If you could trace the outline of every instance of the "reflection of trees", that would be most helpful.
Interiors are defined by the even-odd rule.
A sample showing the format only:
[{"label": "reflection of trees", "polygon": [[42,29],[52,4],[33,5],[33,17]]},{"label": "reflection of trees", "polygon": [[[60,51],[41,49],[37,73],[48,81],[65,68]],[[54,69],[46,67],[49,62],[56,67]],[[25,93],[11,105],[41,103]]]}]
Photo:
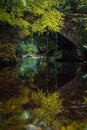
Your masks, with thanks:
[{"label": "reflection of trees", "polygon": [[[63,115],[63,122],[61,122],[65,125],[62,125],[61,130],[86,130],[87,128],[87,107],[86,102],[87,104],[87,98],[85,97],[84,99],[85,94],[83,97],[84,100],[79,103],[81,104],[76,104],[76,106],[74,101],[73,104],[74,102],[74,106],[68,106],[68,108],[64,110],[68,112],[64,112],[67,114]],[[68,111],[69,109],[70,111],[71,112]],[[80,92],[79,93],[80,95]]]},{"label": "reflection of trees", "polygon": [[18,80],[17,77],[16,69],[13,67],[6,67],[1,69],[0,70],[0,101],[3,100],[9,99],[10,97],[15,95],[16,94],[17,94],[21,87],[25,87],[24,86],[23,82],[22,84],[21,81]]},{"label": "reflection of trees", "polygon": [[39,63],[38,59],[28,58],[26,58],[21,61],[20,62],[17,67],[18,76],[22,79],[25,80],[23,79],[27,80],[33,76],[37,74],[38,70],[38,61]]},{"label": "reflection of trees", "polygon": [[44,71],[44,70],[46,66],[46,61],[45,63],[43,59],[35,58],[37,59],[33,58],[26,58],[21,61],[20,62],[17,67],[17,72],[18,78],[19,78],[23,81],[28,83],[30,87],[32,87],[36,86],[34,80],[35,82],[35,78],[39,75],[37,74],[41,71],[39,70],[43,71]]},{"label": "reflection of trees", "polygon": [[[70,108],[71,107],[78,104],[78,107],[83,102],[77,102],[80,101],[80,97],[84,98],[83,90],[84,85],[86,85],[87,81],[80,81],[83,85],[83,87],[77,87],[78,83],[79,85],[78,78],[76,78],[71,81],[65,86],[59,89],[65,101],[66,108],[68,104],[70,109],[64,109],[64,113],[60,115],[60,121],[58,120],[59,116],[55,116],[61,112],[61,105],[60,100],[57,100],[58,101],[57,103],[55,98],[60,99],[55,95],[57,94],[44,94],[42,91],[34,92],[30,90],[25,89],[24,88],[22,92],[13,91],[12,95],[16,95],[17,96],[5,102],[0,103],[0,126],[1,130],[5,129],[8,130],[13,130],[17,129],[18,130],[22,130],[23,126],[24,125],[30,123],[30,124],[35,123],[39,125],[41,125],[41,120],[42,122],[42,123],[46,122],[45,126],[46,125],[47,125],[53,129],[51,130],[73,130],[74,127],[75,129],[76,130],[83,130],[87,128],[85,117],[86,119],[86,111],[87,109],[83,110],[83,108]],[[38,59],[34,61],[34,59],[32,59],[28,61],[28,57],[25,61],[21,61],[21,62],[17,67],[17,73],[19,77],[20,78],[24,81],[25,81],[31,85],[31,86],[40,85],[45,88],[45,85],[49,85],[51,90],[52,85],[54,87],[55,84],[51,84],[58,80],[58,76],[60,76],[61,66],[61,64],[58,65],[53,63],[46,63],[46,61]],[[16,75],[15,71],[10,69],[5,69],[1,71],[1,79],[0,82],[6,80],[6,87],[8,83],[9,85],[14,84],[18,86],[20,84],[13,82],[17,80],[15,75]],[[12,92],[8,88],[7,91]],[[66,112],[66,110],[70,110],[70,112]],[[81,123],[80,119],[84,120]],[[65,99],[66,96],[69,100]],[[12,85],[12,89],[14,90],[14,88]],[[2,78],[3,76],[7,78]],[[71,120],[74,119],[74,122]],[[18,97],[18,93],[20,94]],[[10,79],[12,78],[13,80]],[[84,82],[85,84],[82,83]],[[69,101],[70,105],[68,102]],[[79,120],[78,117],[80,118]]]},{"label": "reflection of trees", "polygon": [[5,102],[0,103],[0,113],[1,117],[0,124],[0,129],[3,130],[3,129],[10,130],[14,130],[18,129],[16,130],[21,130],[23,126],[23,125],[26,120],[24,120],[26,117],[27,111],[24,111],[22,105],[23,107],[23,104],[27,103],[29,99],[28,100],[28,95],[29,91],[27,89],[23,89],[20,93],[19,97],[13,97]]},{"label": "reflection of trees", "polygon": [[6,100],[4,99],[11,97],[9,96],[15,95],[16,92],[16,95],[18,91],[20,87],[20,86],[24,86],[20,83],[21,82],[17,80],[16,76],[16,72],[14,67],[10,68],[12,67],[8,67],[0,69],[0,97],[1,101],[2,99]]},{"label": "reflection of trees", "polygon": [[[79,65],[75,67],[75,70],[72,70],[74,68],[70,68],[73,66],[70,66],[68,73],[65,74],[65,79],[66,77],[68,79],[67,83],[63,85],[63,86],[58,89],[59,95],[60,93],[60,97],[62,100],[64,109],[64,113],[63,114],[64,118],[70,119],[73,120],[79,120],[80,122],[80,118],[82,120],[86,119],[87,115],[87,107],[84,103],[84,98],[87,94],[86,95],[85,91],[87,88],[87,81],[82,78],[83,72],[84,67],[83,64],[80,63]],[[71,76],[74,76],[69,80],[67,77],[74,71],[74,75],[71,75]],[[69,128],[64,129],[66,130]],[[78,126],[78,121],[77,124]],[[64,69],[66,69],[65,67]]]},{"label": "reflection of trees", "polygon": [[16,72],[14,68],[6,67],[7,68],[2,68],[4,69],[0,70],[0,83],[4,83],[5,82],[7,84],[13,82],[16,77]]},{"label": "reflection of trees", "polygon": [[69,125],[68,123],[66,126],[61,127],[61,130],[86,130],[87,128],[87,120],[85,120],[81,122],[77,121],[74,121],[70,123],[69,121]]},{"label": "reflection of trees", "polygon": [[45,90],[46,91],[48,89],[53,90],[53,89],[55,90],[58,84],[57,83],[57,74],[60,73],[61,63],[57,64],[51,61],[48,61],[47,63],[46,59],[42,58],[35,58],[37,59],[31,58],[26,58],[22,60],[21,60],[17,67],[17,72],[18,78],[19,78],[24,82],[26,83],[31,87],[39,86],[38,87]]},{"label": "reflection of trees", "polygon": [[[7,43],[9,44],[5,43],[7,44],[1,44],[0,42],[0,65],[3,64],[3,65],[6,64],[6,65],[13,64],[17,62],[17,58],[15,52],[15,44]],[[7,36],[7,35],[6,34],[6,36]],[[2,37],[3,37],[3,36],[2,35]],[[1,38],[1,37],[0,36],[0,38]]]},{"label": "reflection of trees", "polygon": [[30,124],[39,125],[39,126],[45,128],[42,130],[45,130],[48,126],[53,130],[85,130],[87,127],[87,120],[84,119],[83,121],[78,120],[74,121],[65,118],[60,115],[61,118],[59,118],[58,113],[59,115],[62,111],[62,106],[61,101],[59,98],[58,94],[54,93],[43,93],[43,91],[34,92],[26,88],[25,88],[20,91],[18,96],[15,96],[4,102],[0,103],[0,130],[5,130],[3,129],[10,130],[22,130],[23,128],[26,124]]},{"label": "reflection of trees", "polygon": [[57,118],[56,120],[56,115],[60,113],[61,113],[62,109],[62,105],[58,95],[57,93],[50,93],[52,94],[43,93],[43,91],[33,92],[30,90],[26,88],[22,89],[18,96],[13,97],[5,102],[0,103],[0,126],[1,130],[5,130],[3,129],[10,130],[22,130],[23,126],[26,124],[44,125],[44,127],[48,126],[50,127],[54,127],[56,122],[57,129],[58,128],[57,124],[59,125]]}]

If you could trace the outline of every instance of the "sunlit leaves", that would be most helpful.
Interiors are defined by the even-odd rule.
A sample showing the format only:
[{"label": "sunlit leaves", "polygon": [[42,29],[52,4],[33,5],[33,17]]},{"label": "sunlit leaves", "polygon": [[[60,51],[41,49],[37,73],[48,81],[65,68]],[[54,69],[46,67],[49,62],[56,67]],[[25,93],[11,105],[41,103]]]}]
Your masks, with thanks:
[{"label": "sunlit leaves", "polygon": [[[40,1],[34,1],[31,3],[31,7],[29,4],[29,8],[33,8],[31,9],[33,13],[33,14],[37,16],[38,17],[34,22],[33,20],[33,25],[31,22],[31,27],[34,32],[39,32],[43,33],[45,31],[50,30],[55,31],[59,31],[60,26],[63,24],[63,14],[56,10],[56,8],[55,10],[53,6],[59,3],[57,2],[59,1],[47,0],[42,0],[44,1],[38,0]],[[29,3],[30,5],[30,2]]]},{"label": "sunlit leaves", "polygon": [[[29,34],[28,27],[29,29],[29,23],[21,18],[21,17],[23,14],[19,12],[17,13],[13,12],[7,13],[5,9],[0,9],[0,21],[5,22],[3,23],[8,23],[13,26],[18,26],[21,30],[20,31],[25,34]],[[15,17],[16,14],[18,17]]]},{"label": "sunlit leaves", "polygon": [[51,10],[46,12],[41,16],[41,18],[36,21],[32,24],[33,31],[36,32],[43,32],[49,30],[55,31],[59,31],[59,30],[63,23],[62,22],[63,19],[61,18],[62,14],[59,12],[55,10]]},{"label": "sunlit leaves", "polygon": [[[37,0],[39,1],[35,0],[16,0],[12,1],[12,0],[10,1],[2,1],[1,4],[0,13],[1,11],[0,15],[0,19],[2,22],[6,22],[13,26],[18,26],[21,30],[21,32],[27,35],[28,33],[29,35],[29,30],[28,30],[29,28],[33,30],[35,32],[41,32],[41,33],[45,31],[47,27],[49,29],[47,30],[58,31],[59,31],[59,29],[61,25],[63,20],[62,19],[62,14],[55,9],[56,4],[60,3],[56,0],[55,1],[51,0]],[[30,13],[31,15],[27,17],[29,18],[28,19],[26,18],[28,20],[25,20],[24,12],[26,15],[25,11]],[[33,21],[31,20],[31,16],[32,14],[33,20]]]},{"label": "sunlit leaves", "polygon": [[44,11],[51,9],[54,5],[58,3],[58,1],[57,0],[53,1],[55,0],[42,0],[44,1],[40,0],[36,1],[38,0],[27,0],[27,5],[29,10],[33,12],[35,14],[40,15],[44,13],[46,12]]}]

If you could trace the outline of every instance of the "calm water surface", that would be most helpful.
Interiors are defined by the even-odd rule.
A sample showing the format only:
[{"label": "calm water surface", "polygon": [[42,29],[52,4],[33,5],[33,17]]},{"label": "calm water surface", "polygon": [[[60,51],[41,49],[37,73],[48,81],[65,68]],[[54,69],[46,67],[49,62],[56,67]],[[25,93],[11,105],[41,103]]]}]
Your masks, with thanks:
[{"label": "calm water surface", "polygon": [[[1,67],[0,72],[0,126],[0,130],[5,130],[3,129],[10,130],[22,130],[22,124],[26,124],[27,120],[28,118],[29,120],[29,113],[27,109],[26,100],[26,94],[22,95],[23,100],[23,104],[20,104],[20,107],[18,106],[19,107],[15,109],[15,105],[12,105],[12,109],[11,107],[10,109],[8,104],[12,104],[12,101],[17,102],[15,100],[18,99],[18,103],[20,102],[19,101],[18,97],[22,97],[20,95],[20,90],[22,90],[25,88],[30,89],[33,91],[43,90],[45,92],[51,93],[55,92],[59,92],[60,100],[62,100],[63,110],[62,115],[61,113],[58,117],[64,126],[65,127],[61,126],[60,130],[86,130],[87,128],[87,106],[85,101],[87,96],[87,65],[86,63],[82,63],[60,62],[56,62],[52,59],[47,60],[49,59],[44,58],[40,59],[41,58],[26,58],[24,59],[20,59],[20,60],[16,67]],[[23,120],[19,121],[20,119],[17,112],[22,113],[22,117],[24,116]],[[14,119],[12,115],[12,114],[14,114]],[[21,108],[22,105],[23,105],[23,108]],[[13,99],[14,96],[14,100]]]}]

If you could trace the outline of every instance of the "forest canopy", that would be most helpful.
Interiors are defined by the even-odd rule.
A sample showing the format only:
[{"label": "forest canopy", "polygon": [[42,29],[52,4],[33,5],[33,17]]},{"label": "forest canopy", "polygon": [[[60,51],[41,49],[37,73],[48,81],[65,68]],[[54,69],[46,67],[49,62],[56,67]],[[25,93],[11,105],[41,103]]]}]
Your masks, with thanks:
[{"label": "forest canopy", "polygon": [[58,31],[63,22],[63,13],[62,13],[55,8],[55,7],[59,5],[61,3],[57,0],[26,0],[1,0],[0,3],[0,21],[5,24],[10,24],[11,26],[15,26],[19,28],[20,31],[19,32],[26,34],[26,35],[32,32],[39,32],[41,33],[47,31],[47,30]]},{"label": "forest canopy", "polygon": [[87,9],[87,0],[61,0],[42,0],[1,0],[0,3],[0,19],[1,23],[8,24],[14,27],[18,27],[19,31],[20,32],[27,35],[28,34],[32,32],[38,32],[42,33],[48,30],[57,31],[59,31],[61,26],[63,25],[63,18],[64,14],[69,13],[86,13]]}]

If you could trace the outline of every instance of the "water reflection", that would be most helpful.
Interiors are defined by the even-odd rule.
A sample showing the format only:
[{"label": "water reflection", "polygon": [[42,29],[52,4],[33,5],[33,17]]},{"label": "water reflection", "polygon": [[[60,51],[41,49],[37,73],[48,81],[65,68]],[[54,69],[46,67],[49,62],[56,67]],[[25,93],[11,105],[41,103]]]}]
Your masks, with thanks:
[{"label": "water reflection", "polygon": [[[42,58],[31,58],[27,57],[22,59],[21,59],[18,65],[17,66],[17,71],[18,79],[19,77],[21,81],[25,82],[30,81],[34,81],[38,80],[38,86],[39,88],[39,84],[40,80],[46,82],[47,84],[52,86],[52,81],[54,86],[55,86],[57,81],[57,87],[62,86],[73,79],[73,78],[78,77],[84,76],[85,74],[83,70],[81,69],[85,67],[79,64],[73,63],[67,63],[55,62],[52,60],[50,60]],[[62,78],[62,83],[61,81]]]},{"label": "water reflection", "polygon": [[[47,89],[54,91],[63,85],[67,82],[75,77],[76,73],[76,65],[74,65],[74,67],[68,65],[68,68],[67,65],[62,63],[52,62],[52,60],[45,59],[41,58],[35,58],[37,59],[31,58],[24,58],[26,59],[22,59],[17,66],[17,72],[18,78],[24,83],[28,83],[26,84],[30,86],[31,87],[36,87],[36,86],[40,88],[41,89],[49,90]],[[63,81],[61,80],[62,78],[63,80]],[[67,74],[67,78],[66,76]]]},{"label": "water reflection", "polygon": [[[74,63],[62,63],[50,61],[42,58],[32,59],[34,58],[30,58],[26,57],[28,58],[21,59],[16,68],[9,68],[9,67],[1,69],[0,74],[0,130],[14,130],[16,129],[21,130],[25,127],[22,127],[27,124],[31,124],[38,125],[44,128],[44,130],[47,130],[47,126],[48,127],[53,130],[74,130],[72,129],[77,130],[86,130],[87,128],[87,96],[87,80],[86,76],[87,70],[87,65],[82,63],[78,64]],[[52,92],[56,92],[59,100],[58,99],[55,105],[55,100],[56,96],[52,94],[54,93]],[[52,106],[49,109],[48,106]],[[38,87],[40,91],[35,91],[38,90]],[[62,102],[62,107],[61,104],[61,100]],[[57,112],[59,113],[54,113]]]},{"label": "water reflection", "polygon": [[[40,72],[45,73],[43,72],[47,70],[45,70],[47,65],[47,64],[45,60],[46,59],[32,58],[24,58],[26,59],[22,59],[17,66],[17,75],[20,80],[24,83],[27,83],[27,86],[34,88],[38,87],[40,85],[38,85],[40,81],[41,80],[42,81],[40,78],[43,78],[44,81],[43,75],[42,77],[39,76],[39,74]],[[45,78],[46,80],[46,76],[45,74]],[[37,81],[38,83],[36,83]]]},{"label": "water reflection", "polygon": [[[62,102],[59,98],[58,94],[56,93],[49,93],[47,94],[42,91],[35,92],[30,90],[31,89],[25,88],[23,90],[22,88],[17,97],[15,94],[15,96],[4,102],[1,102],[0,105],[0,130],[5,130],[3,129],[10,130],[21,130],[25,129],[31,124],[35,126],[38,126],[42,128],[41,130],[86,130],[87,126],[87,120],[86,118],[82,120],[83,119],[77,120],[78,119],[72,120],[70,119],[65,117],[62,112],[64,108],[63,109]],[[36,129],[39,130],[39,129],[40,128]],[[32,130],[31,128],[30,130]]]},{"label": "water reflection", "polygon": [[[21,129],[25,127],[24,126],[28,124],[32,124],[42,126],[45,128],[49,126],[51,127],[54,122],[55,124],[56,115],[62,112],[62,104],[60,99],[59,98],[58,94],[56,93],[51,94],[43,93],[43,91],[33,92],[27,88],[23,88],[17,97],[16,96],[11,98],[5,102],[1,102],[0,107],[0,130],[5,130],[3,129],[9,130],[13,130],[17,129],[18,130],[23,130]],[[59,122],[58,120],[57,122]]]},{"label": "water reflection", "polygon": [[36,58],[37,59],[33,58],[24,58],[26,59],[21,59],[21,60],[17,66],[17,70],[18,76],[20,79],[25,80],[25,82],[28,80],[32,80],[32,78],[34,78],[39,72],[42,67],[42,70],[44,70],[45,65],[46,67],[46,62],[44,62],[44,60]]},{"label": "water reflection", "polygon": [[17,130],[15,129],[19,130],[22,130],[23,126],[24,125],[26,121],[25,118],[26,120],[25,116],[26,117],[24,113],[26,112],[27,113],[25,110],[24,111],[22,105],[27,103],[28,101],[28,90],[25,89],[21,91],[19,96],[18,97],[14,96],[16,97],[11,97],[11,98],[4,102],[1,102],[0,107],[0,114],[1,118],[0,125],[0,130],[5,130],[3,129],[10,130]]}]

